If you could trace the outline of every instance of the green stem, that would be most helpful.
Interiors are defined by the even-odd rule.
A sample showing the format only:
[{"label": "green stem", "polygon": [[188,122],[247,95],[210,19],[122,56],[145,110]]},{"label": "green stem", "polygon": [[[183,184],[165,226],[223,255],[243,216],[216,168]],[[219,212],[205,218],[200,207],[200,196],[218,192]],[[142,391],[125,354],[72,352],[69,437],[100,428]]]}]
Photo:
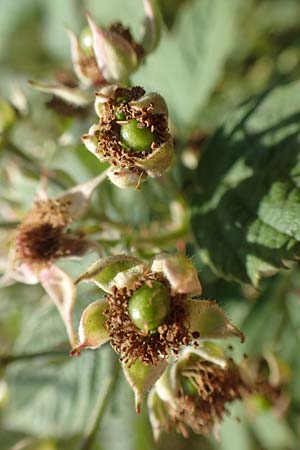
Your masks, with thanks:
[{"label": "green stem", "polygon": [[0,367],[4,367],[12,363],[21,361],[34,359],[36,358],[56,356],[69,356],[69,350],[70,349],[66,348],[65,349],[57,350],[54,349],[50,350],[32,353],[28,353],[12,355],[0,355]]},{"label": "green stem", "polygon": [[79,445],[78,450],[90,450],[92,447],[102,418],[104,414],[112,392],[116,384],[118,378],[119,370],[120,365],[118,360],[116,360],[113,367],[111,374],[103,381],[102,388],[96,401],[94,409],[91,414],[90,420],[89,420],[83,437]]},{"label": "green stem", "polygon": [[[20,149],[10,142],[8,142],[7,145],[7,149],[11,152],[15,154],[22,162],[25,167],[33,173],[36,177],[40,178],[40,175],[42,171],[42,168],[35,160],[25,153]],[[55,184],[59,187],[63,189],[66,189],[66,185],[58,179],[56,175],[53,173],[47,171],[47,177]]]},{"label": "green stem", "polygon": [[186,228],[187,227],[181,227],[177,229],[169,232],[155,235],[144,236],[140,236],[132,241],[133,246],[134,245],[147,244],[157,245],[158,246],[166,244],[177,240],[183,237],[186,237],[188,232]]},{"label": "green stem", "polygon": [[13,229],[17,227],[20,223],[19,221],[9,221],[5,222],[0,222],[0,228],[5,228],[9,229],[11,228]]}]

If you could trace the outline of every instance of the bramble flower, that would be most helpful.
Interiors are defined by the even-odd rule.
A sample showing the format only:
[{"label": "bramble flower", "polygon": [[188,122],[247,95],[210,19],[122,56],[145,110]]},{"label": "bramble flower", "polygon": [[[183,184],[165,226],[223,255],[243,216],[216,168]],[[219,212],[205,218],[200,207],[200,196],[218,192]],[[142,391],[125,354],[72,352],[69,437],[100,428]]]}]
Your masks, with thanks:
[{"label": "bramble flower", "polygon": [[13,244],[10,250],[8,268],[1,280],[1,286],[9,285],[13,280],[28,284],[35,284],[40,283],[55,304],[65,324],[70,343],[74,346],[75,338],[72,321],[72,315],[76,292],[74,283],[70,276],[60,269],[56,264],[57,259],[68,257],[81,256],[91,249],[96,249],[96,245],[79,233],[72,232],[69,226],[76,220],[82,216],[87,208],[89,200],[94,190],[107,174],[104,173],[81,185],[76,186],[63,194],[53,199],[44,198],[36,200],[31,210],[27,212],[17,229]]},{"label": "bramble flower", "polygon": [[185,349],[176,363],[170,367],[157,382],[151,391],[148,398],[149,417],[151,422],[155,441],[157,441],[162,431],[169,431],[173,428],[185,437],[189,436],[189,431],[206,436],[213,432],[218,438],[219,427],[224,415],[227,411],[227,405],[236,400],[240,400],[252,392],[254,387],[249,381],[239,366],[230,358],[226,358],[221,349],[211,342],[205,342],[196,349]]},{"label": "bramble flower", "polygon": [[161,176],[171,164],[174,151],[172,138],[168,128],[168,110],[164,99],[158,94],[154,93],[146,94],[143,88],[139,87],[127,88],[121,88],[114,84],[103,88],[96,93],[95,109],[100,121],[91,127],[88,134],[82,136],[83,141],[89,151],[93,153],[101,162],[109,161],[112,167],[108,174],[111,182],[121,188],[133,186],[139,186],[140,182],[148,176],[156,178]]},{"label": "bramble flower", "polygon": [[217,344],[210,341],[202,341],[196,349],[184,349],[175,363],[167,369],[151,390],[148,397],[149,416],[155,441],[158,440],[162,431],[169,431],[173,428],[184,437],[188,437],[190,431],[206,436],[212,433],[218,438],[220,426],[229,404],[237,400],[242,400],[250,412],[256,414],[261,411],[272,408],[279,417],[285,412],[289,402],[284,386],[286,385],[289,373],[285,364],[277,359],[273,354],[269,353],[264,360],[249,359],[245,356],[242,364],[237,365],[232,358],[227,357],[224,352]]},{"label": "bramble flower", "polygon": [[170,356],[177,357],[181,346],[193,345],[198,346],[198,341],[205,338],[225,338],[229,336],[237,336],[243,339],[243,335],[227,318],[215,302],[193,298],[192,296],[201,294],[201,286],[196,270],[188,259],[181,255],[162,254],[155,257],[150,267],[135,257],[124,255],[117,255],[101,259],[92,265],[77,281],[92,282],[107,293],[106,297],[100,299],[87,306],[82,315],[79,327],[79,342],[71,354],[79,354],[82,349],[89,348],[96,349],[109,340],[114,350],[119,354],[125,375],[135,394],[136,408],[139,412],[141,400],[144,394],[165,371]]},{"label": "bramble flower", "polygon": [[86,107],[94,100],[88,89],[95,88],[112,83],[128,84],[129,77],[136,71],[146,56],[156,48],[160,39],[161,17],[159,8],[156,0],[144,0],[145,18],[142,31],[141,42],[136,41],[133,37],[130,30],[124,27],[120,22],[114,23],[106,29],[98,26],[87,12],[88,27],[84,29],[78,38],[72,30],[66,29],[70,40],[71,54],[74,71],[79,81],[79,85],[71,85],[63,83],[42,83],[29,81],[33,87],[43,92],[51,94],[76,107]]}]

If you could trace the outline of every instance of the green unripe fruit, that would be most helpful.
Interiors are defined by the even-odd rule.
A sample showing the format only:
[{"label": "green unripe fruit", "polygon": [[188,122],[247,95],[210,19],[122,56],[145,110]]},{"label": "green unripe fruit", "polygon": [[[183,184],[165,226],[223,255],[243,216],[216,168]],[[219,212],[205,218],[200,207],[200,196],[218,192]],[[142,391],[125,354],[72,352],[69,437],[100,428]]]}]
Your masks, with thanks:
[{"label": "green unripe fruit", "polygon": [[117,110],[115,114],[116,119],[120,121],[122,121],[126,120],[126,115],[124,111],[121,111]]},{"label": "green unripe fruit", "polygon": [[120,130],[121,138],[124,144],[133,151],[137,152],[141,152],[146,151],[150,149],[151,145],[155,140],[155,134],[150,129],[145,127],[141,128],[138,126],[139,122],[135,119],[130,119],[126,124],[122,125]]},{"label": "green unripe fruit", "polygon": [[181,386],[182,388],[184,393],[189,396],[194,396],[198,395],[198,392],[195,386],[190,380],[190,379],[185,376],[182,376],[181,379]]},{"label": "green unripe fruit", "polygon": [[135,291],[129,302],[129,315],[133,323],[140,329],[147,331],[155,331],[159,325],[161,325],[168,315],[171,307],[170,302],[170,298],[168,290],[166,286],[160,282],[154,281],[151,287],[145,284],[140,288]]},{"label": "green unripe fruit", "polygon": [[89,27],[85,27],[82,31],[80,35],[80,44],[82,49],[86,54],[88,56],[92,56],[93,54],[93,43],[92,32],[90,28]]}]

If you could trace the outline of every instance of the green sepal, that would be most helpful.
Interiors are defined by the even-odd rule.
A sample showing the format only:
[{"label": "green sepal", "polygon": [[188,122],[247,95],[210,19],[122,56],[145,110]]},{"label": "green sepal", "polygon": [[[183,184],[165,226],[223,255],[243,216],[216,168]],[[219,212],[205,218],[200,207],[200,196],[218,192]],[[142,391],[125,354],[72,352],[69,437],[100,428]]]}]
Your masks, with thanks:
[{"label": "green sepal", "polygon": [[128,169],[124,168],[120,168],[113,166],[108,170],[107,175],[112,184],[122,189],[131,188],[133,187],[138,188],[141,182],[145,180],[145,174],[141,175]]},{"label": "green sepal", "polygon": [[112,287],[115,286],[121,288],[125,286],[128,287],[143,273],[146,267],[143,262],[136,258],[122,254],[120,255],[116,255],[103,258],[97,261],[90,266],[87,271],[82,274],[76,281],[76,284],[82,281],[92,282],[107,293],[111,293]]},{"label": "green sepal", "polygon": [[30,86],[35,89],[44,93],[53,95],[60,98],[66,102],[71,104],[77,107],[83,107],[88,105],[93,102],[93,96],[80,89],[76,87],[71,87],[53,83],[41,83],[33,81],[29,81]]},{"label": "green sepal", "polygon": [[189,299],[186,304],[188,316],[189,328],[191,332],[198,332],[200,335],[200,339],[215,338],[220,338],[222,339],[234,336],[239,337],[242,343],[244,340],[244,334],[234,326],[226,316],[221,308],[217,304],[215,301],[209,300],[197,300]]},{"label": "green sepal", "polygon": [[108,307],[108,303],[106,299],[101,299],[95,301],[89,305],[84,311],[81,317],[79,327],[79,344],[72,350],[72,354],[77,354],[83,349],[87,348],[96,349],[98,348],[109,340],[109,336],[107,330],[105,326],[105,322],[106,318],[103,314]]},{"label": "green sepal", "polygon": [[166,369],[168,365],[167,361],[163,360],[156,365],[144,365],[139,359],[135,363],[130,366],[123,364],[123,368],[124,374],[129,384],[133,390],[135,398],[135,405],[137,413],[139,413],[141,408],[141,404],[143,397],[148,390],[153,386],[155,382],[159,379]]},{"label": "green sepal", "polygon": [[162,430],[168,429],[169,419],[168,408],[168,404],[161,399],[154,388],[150,391],[147,404],[148,408],[150,423],[151,423],[154,441],[157,442],[159,439]]},{"label": "green sepal", "polygon": [[151,269],[156,272],[163,272],[170,284],[172,289],[176,292],[179,293],[191,295],[200,295],[202,290],[201,284],[196,270],[191,261],[183,255],[179,254],[175,255],[167,254],[160,254],[154,258]]},{"label": "green sepal", "polygon": [[136,166],[140,167],[147,172],[148,175],[153,178],[158,178],[167,170],[171,163],[173,159],[174,151],[173,141],[171,137],[159,147],[150,153],[147,157],[143,158],[135,157],[135,162]]},{"label": "green sepal", "polygon": [[129,102],[129,104],[132,108],[137,110],[139,111],[143,109],[146,109],[151,106],[151,114],[163,114],[167,116],[168,116],[168,108],[166,102],[162,96],[161,95],[154,92],[151,92],[151,93],[143,95],[140,99]]}]

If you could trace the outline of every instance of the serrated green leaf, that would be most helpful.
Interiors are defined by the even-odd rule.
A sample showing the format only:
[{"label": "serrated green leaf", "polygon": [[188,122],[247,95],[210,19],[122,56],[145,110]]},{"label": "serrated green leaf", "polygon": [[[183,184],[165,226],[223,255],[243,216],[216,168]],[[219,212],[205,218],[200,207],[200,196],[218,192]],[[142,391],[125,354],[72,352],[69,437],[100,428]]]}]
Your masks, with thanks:
[{"label": "serrated green leaf", "polygon": [[194,189],[191,202],[192,212],[192,227],[203,258],[217,274],[231,280],[250,283],[257,285],[262,274],[271,274],[284,265],[284,260],[297,260],[300,256],[300,218],[299,209],[300,199],[299,154],[300,82],[275,88],[264,94],[250,100],[229,117],[222,127],[217,130],[208,144],[196,172]]}]

